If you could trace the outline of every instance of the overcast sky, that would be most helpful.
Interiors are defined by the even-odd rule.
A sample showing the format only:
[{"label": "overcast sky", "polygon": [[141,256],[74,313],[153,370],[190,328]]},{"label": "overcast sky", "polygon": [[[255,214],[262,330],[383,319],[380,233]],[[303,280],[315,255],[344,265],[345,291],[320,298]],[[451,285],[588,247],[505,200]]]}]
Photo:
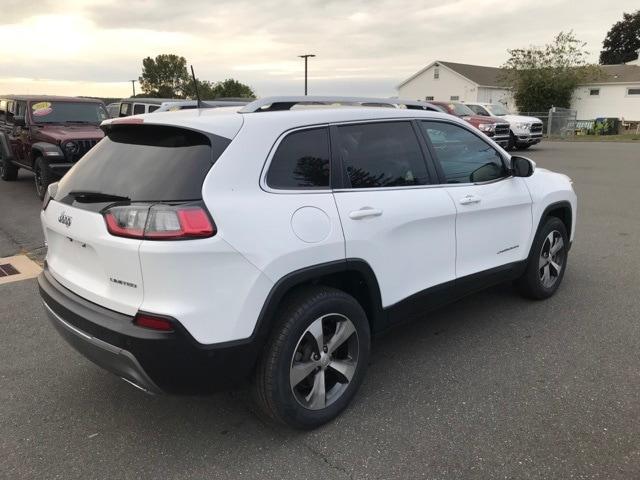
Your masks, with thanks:
[{"label": "overcast sky", "polygon": [[123,97],[131,94],[131,80],[140,76],[142,58],[163,53],[173,53],[184,56],[193,64],[199,78],[214,81],[232,77],[250,85],[260,95],[303,94],[303,61],[295,56],[306,53],[317,54],[310,62],[309,86],[311,94],[328,94],[388,96],[396,94],[395,85],[435,59],[474,64],[498,66],[505,61],[507,49],[549,42],[558,31],[573,29],[577,37],[586,42],[595,63],[606,32],[623,14],[639,8],[638,0],[619,0],[612,2],[597,0],[458,0],[446,1],[378,0],[361,1],[341,0],[52,0],[0,0],[0,93],[40,93]]}]

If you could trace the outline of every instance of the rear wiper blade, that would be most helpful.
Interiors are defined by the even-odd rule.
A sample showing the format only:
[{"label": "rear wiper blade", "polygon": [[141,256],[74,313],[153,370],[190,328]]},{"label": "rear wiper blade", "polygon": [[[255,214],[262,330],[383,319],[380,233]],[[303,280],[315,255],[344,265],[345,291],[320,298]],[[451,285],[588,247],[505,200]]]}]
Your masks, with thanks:
[{"label": "rear wiper blade", "polygon": [[93,191],[82,191],[78,190],[69,192],[69,196],[73,197],[76,200],[84,203],[118,201],[128,201],[132,200],[129,197],[105,193]]}]

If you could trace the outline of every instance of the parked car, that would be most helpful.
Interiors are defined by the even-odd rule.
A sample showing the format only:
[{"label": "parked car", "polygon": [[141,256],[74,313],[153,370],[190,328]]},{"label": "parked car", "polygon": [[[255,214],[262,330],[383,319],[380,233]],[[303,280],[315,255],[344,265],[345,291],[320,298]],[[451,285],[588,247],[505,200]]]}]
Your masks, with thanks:
[{"label": "parked car", "polygon": [[429,103],[436,105],[442,108],[448,113],[461,118],[468,122],[481,131],[486,135],[490,137],[503,148],[507,148],[509,141],[509,123],[494,118],[477,115],[464,104],[460,102],[452,101],[448,102],[440,101],[430,101]]},{"label": "parked car", "polygon": [[109,117],[110,118],[114,118],[119,117],[121,103],[119,102],[115,102],[107,105],[106,107]]},{"label": "parked car", "polygon": [[13,95],[0,98],[0,177],[6,181],[16,180],[20,168],[33,171],[38,197],[43,198],[50,183],[59,179],[103,137],[104,133],[99,127],[100,123],[109,117],[103,103],[99,100],[73,97],[42,96],[27,95]]},{"label": "parked car", "polygon": [[501,119],[508,122],[510,127],[510,136],[508,148],[512,148],[525,149],[541,141],[543,134],[543,123],[539,118],[512,114],[501,104],[481,103],[464,103],[477,115]]},{"label": "parked car", "polygon": [[49,250],[39,285],[46,312],[61,335],[88,358],[145,391],[183,393],[221,388],[250,378],[258,405],[272,418],[298,428],[312,428],[332,419],[348,406],[362,382],[369,362],[371,336],[459,297],[500,282],[514,280],[524,295],[541,300],[554,294],[562,281],[576,224],[576,197],[569,177],[536,167],[530,159],[510,155],[465,121],[443,113],[415,109],[362,107],[288,110],[302,102],[325,102],[324,97],[263,98],[239,109],[188,110],[104,121],[106,136],[62,181],[50,187],[41,215]]},{"label": "parked car", "polygon": [[121,99],[120,104],[118,117],[127,117],[127,116],[151,113],[159,109],[164,102],[171,102],[180,101],[179,99],[147,98],[132,97],[132,98]]}]

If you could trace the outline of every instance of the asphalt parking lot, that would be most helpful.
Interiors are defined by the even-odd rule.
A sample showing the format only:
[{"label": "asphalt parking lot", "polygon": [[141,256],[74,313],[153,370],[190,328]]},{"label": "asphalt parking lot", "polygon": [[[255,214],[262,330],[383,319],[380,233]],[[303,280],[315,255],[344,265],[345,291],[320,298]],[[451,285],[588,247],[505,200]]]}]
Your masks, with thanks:
[{"label": "asphalt parking lot", "polygon": [[[623,479],[640,478],[640,215],[640,144],[544,143],[525,153],[541,166],[571,175],[580,199],[577,232],[564,282],[556,296],[545,302],[524,301],[507,284],[475,295],[376,340],[367,379],[351,407],[336,421],[312,432],[296,432],[267,424],[253,414],[243,391],[200,397],[148,396],[88,362],[64,343],[44,316],[34,279],[0,286],[0,478],[244,478],[279,479],[406,478]],[[24,252],[41,261],[44,252],[38,217],[39,207],[30,174],[22,174],[18,183],[0,182],[0,257]]]}]

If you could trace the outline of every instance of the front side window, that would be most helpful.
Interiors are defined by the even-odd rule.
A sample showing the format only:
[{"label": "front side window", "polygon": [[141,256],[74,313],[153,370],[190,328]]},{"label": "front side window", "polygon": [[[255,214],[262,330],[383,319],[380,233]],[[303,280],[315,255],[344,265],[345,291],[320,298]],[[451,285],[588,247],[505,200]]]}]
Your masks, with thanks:
[{"label": "front side window", "polygon": [[145,112],[145,105],[143,104],[134,104],[133,111],[133,115],[144,114]]},{"label": "front side window", "polygon": [[120,107],[120,117],[125,117],[131,115],[131,104],[129,103],[122,103]]},{"label": "front side window", "polygon": [[14,101],[8,101],[7,104],[6,117],[6,121],[10,123],[14,123],[13,122],[15,103]]},{"label": "front side window", "polygon": [[507,172],[501,155],[490,145],[471,132],[459,126],[447,123],[422,121],[420,126],[433,145],[446,182],[447,183],[476,183],[496,180],[507,176]]},{"label": "front side window", "polygon": [[272,159],[266,178],[267,185],[272,188],[279,189],[329,189],[330,169],[329,138],[328,129],[324,127],[294,132],[286,136],[279,145]]},{"label": "front side window", "polygon": [[389,187],[419,185],[428,184],[428,176],[423,156],[412,126],[409,122],[385,122],[381,123],[346,125],[338,127],[339,137],[339,151],[346,174],[347,187],[356,188]]}]

